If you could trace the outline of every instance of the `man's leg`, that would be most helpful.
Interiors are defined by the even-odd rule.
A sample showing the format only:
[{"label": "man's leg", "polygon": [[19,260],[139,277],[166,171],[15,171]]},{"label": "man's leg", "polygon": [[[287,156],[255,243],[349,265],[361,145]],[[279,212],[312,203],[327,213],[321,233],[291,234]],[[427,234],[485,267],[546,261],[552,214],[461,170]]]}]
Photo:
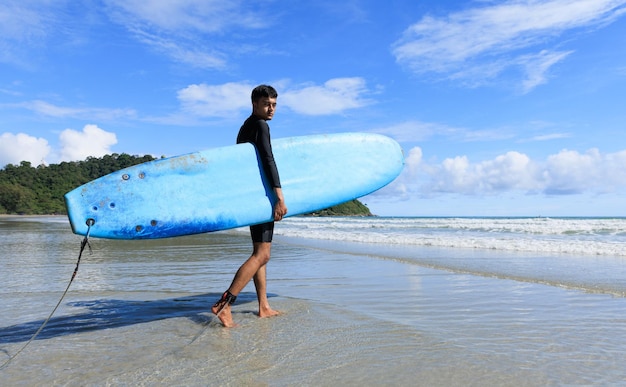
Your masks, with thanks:
[{"label": "man's leg", "polygon": [[[266,286],[265,273],[265,266],[270,258],[271,242],[255,242],[253,245],[253,253],[245,263],[239,268],[228,290],[216,304],[212,308],[212,312],[216,314],[225,327],[231,327],[235,325],[232,318],[231,310],[227,295],[229,293],[236,297],[251,280],[255,276],[255,287],[257,283],[256,275],[263,267],[262,275],[264,279],[260,282],[264,290]],[[265,302],[267,297],[264,291]],[[270,304],[266,304],[268,308]]]},{"label": "man's leg", "polygon": [[[260,318],[276,316],[281,312],[273,310],[270,306],[267,296],[266,283],[266,271],[267,265],[262,265],[253,277],[259,305],[259,311],[258,313]],[[264,243],[266,242],[260,244],[259,249],[263,250],[263,254],[267,254],[269,262],[269,257],[271,253],[271,243]]]}]

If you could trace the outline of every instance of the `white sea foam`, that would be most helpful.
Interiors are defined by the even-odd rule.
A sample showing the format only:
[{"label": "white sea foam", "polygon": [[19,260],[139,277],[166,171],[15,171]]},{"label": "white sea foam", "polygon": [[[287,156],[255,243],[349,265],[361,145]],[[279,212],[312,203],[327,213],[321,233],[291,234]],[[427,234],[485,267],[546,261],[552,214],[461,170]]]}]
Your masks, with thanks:
[{"label": "white sea foam", "polygon": [[560,253],[564,254],[626,256],[626,219],[622,218],[427,218],[348,217],[293,217],[283,221],[277,229],[279,235],[327,240],[397,245],[444,247],[546,253]]}]

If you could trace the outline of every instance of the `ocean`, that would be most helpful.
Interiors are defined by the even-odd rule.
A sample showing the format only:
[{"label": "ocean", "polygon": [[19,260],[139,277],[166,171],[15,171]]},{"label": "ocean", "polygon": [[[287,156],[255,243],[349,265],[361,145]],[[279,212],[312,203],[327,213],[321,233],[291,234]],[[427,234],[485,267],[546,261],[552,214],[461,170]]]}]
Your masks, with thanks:
[{"label": "ocean", "polygon": [[105,385],[292,386],[369,385],[480,386],[619,385],[626,379],[626,218],[481,218],[291,217],[277,224],[268,275],[269,303],[284,314],[270,319],[258,319],[253,285],[247,286],[232,309],[237,328],[224,329],[208,309],[228,286],[236,269],[251,253],[247,229],[151,241],[118,241],[90,238],[91,252],[85,250],[77,275],[61,305],[39,336],[21,350],[58,302],[74,270],[82,237],[72,234],[65,217],[0,217],[0,365],[22,351],[0,370],[0,385],[22,386],[43,385],[96,386]]}]

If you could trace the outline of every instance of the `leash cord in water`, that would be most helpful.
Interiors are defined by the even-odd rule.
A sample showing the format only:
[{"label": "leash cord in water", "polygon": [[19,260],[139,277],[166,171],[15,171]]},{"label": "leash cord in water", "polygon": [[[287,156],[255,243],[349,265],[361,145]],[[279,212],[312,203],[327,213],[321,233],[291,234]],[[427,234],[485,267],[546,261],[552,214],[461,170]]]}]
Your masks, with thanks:
[{"label": "leash cord in water", "polygon": [[36,338],[44,328],[50,320],[62,302],[68,292],[71,285],[77,274],[83,252],[87,245],[91,254],[92,250],[88,240],[91,226],[95,223],[93,219],[88,219],[87,222],[88,229],[86,234],[84,238],[81,243],[80,250],[77,261],[76,266],[68,284],[64,292],[56,305],[52,311],[39,328],[27,342],[13,355],[0,366],[0,370],[1,370],[7,367],[13,359],[14,359]]}]

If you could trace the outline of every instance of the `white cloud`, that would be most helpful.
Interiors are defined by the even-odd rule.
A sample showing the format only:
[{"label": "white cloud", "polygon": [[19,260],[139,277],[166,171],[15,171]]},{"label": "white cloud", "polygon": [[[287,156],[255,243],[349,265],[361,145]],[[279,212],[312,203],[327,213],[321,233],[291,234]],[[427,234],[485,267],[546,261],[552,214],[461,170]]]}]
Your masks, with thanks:
[{"label": "white cloud", "polygon": [[227,83],[220,85],[194,84],[183,89],[178,92],[178,98],[184,111],[199,117],[227,117],[232,115],[243,109],[251,109],[251,104],[250,95],[254,86],[244,83]]},{"label": "white cloud", "polygon": [[535,166],[527,156],[518,152],[508,152],[493,159],[476,164],[470,164],[466,156],[460,156],[453,159],[446,159],[438,170],[437,183],[434,187],[436,191],[451,191],[463,193],[489,192],[495,192],[511,190],[535,190],[537,186],[534,176],[535,172]]},{"label": "white cloud", "polygon": [[[320,86],[314,86],[288,87],[286,81],[279,81],[275,83],[279,95],[278,102],[280,107],[284,106],[297,113],[308,115],[322,115],[339,114],[347,110],[362,107],[372,102],[362,96],[368,92],[364,79],[358,78],[337,78],[329,80]],[[199,117],[230,117],[240,111],[251,109],[250,94],[255,85],[244,83],[227,83],[219,85],[193,84],[178,91],[178,99],[184,112]]]},{"label": "white cloud", "polygon": [[372,197],[392,197],[399,198],[404,200],[409,199],[411,195],[417,191],[418,184],[416,183],[417,177],[420,173],[423,165],[423,154],[420,147],[414,147],[404,154],[404,168],[402,173],[390,184],[382,189],[371,194]]},{"label": "white cloud", "polygon": [[32,100],[34,101],[25,102],[13,105],[33,111],[35,113],[50,117],[65,118],[88,119],[102,121],[113,120],[127,118],[136,118],[136,111],[133,109],[124,109],[118,108],[114,109],[104,108],[84,108],[66,107],[55,105],[45,101],[39,100]]},{"label": "white cloud", "polygon": [[61,43],[66,46],[71,45],[80,45],[85,43],[85,39],[92,27],[91,23],[100,11],[89,2],[78,2],[47,0],[3,0],[0,4],[0,62],[5,62],[32,70],[39,68],[42,57],[41,53],[51,46]]},{"label": "white cloud", "polygon": [[585,191],[604,193],[622,189],[626,187],[626,151],[607,154],[602,154],[599,150],[594,148],[582,154],[569,150],[564,150],[555,155],[550,156],[547,161],[547,165],[543,175],[546,183],[546,192],[558,194],[579,193]]},{"label": "white cloud", "polygon": [[23,66],[28,66],[27,61],[22,57],[24,54],[24,46],[38,45],[44,42],[50,31],[54,31],[55,26],[54,19],[54,4],[43,3],[34,5],[21,0],[7,0],[0,3],[0,62],[12,63],[16,63]]},{"label": "white cloud", "polygon": [[583,153],[567,150],[551,155],[544,160],[532,160],[525,154],[513,151],[498,156],[493,159],[472,163],[467,156],[459,156],[448,158],[437,164],[426,163],[422,158],[421,150],[414,147],[406,158],[406,167],[398,181],[393,183],[403,188],[395,187],[396,191],[407,190],[422,196],[430,196],[440,193],[451,193],[467,195],[493,195],[508,192],[521,192],[531,194],[564,195],[588,193],[599,194],[614,192],[624,192],[626,188],[626,150],[614,153],[603,154],[595,148]]},{"label": "white cloud", "polygon": [[192,66],[198,68],[214,68],[219,69],[224,68],[226,64],[225,55],[216,50],[206,46],[202,41],[196,44],[190,43],[186,43],[184,39],[177,38],[166,35],[165,36],[147,31],[135,30],[134,35],[137,40],[151,47],[158,52],[171,57],[174,61]]},{"label": "white cloud", "polygon": [[0,5],[0,34],[3,39],[10,39],[16,41],[29,41],[38,39],[46,35],[46,25],[45,21],[47,12],[46,4],[42,4],[36,8],[30,7],[28,3],[21,0],[3,1]]},{"label": "white cloud", "polygon": [[10,133],[3,133],[0,137],[0,169],[9,164],[19,165],[23,161],[27,161],[34,165],[38,165],[45,161],[51,149],[46,139],[34,137],[23,133],[14,134]]},{"label": "white cloud", "polygon": [[535,136],[527,140],[522,140],[522,142],[533,141],[547,141],[566,138],[572,137],[570,133],[550,133],[548,134],[547,134]]},{"label": "white cloud", "polygon": [[442,134],[449,135],[459,130],[441,124],[416,121],[407,121],[392,126],[376,129],[375,132],[389,135],[399,142],[412,142],[423,141],[433,136]]},{"label": "white cloud", "polygon": [[220,1],[209,0],[164,1],[158,0],[107,0],[107,9],[111,18],[129,30],[137,40],[170,57],[175,61],[201,68],[224,68],[227,56],[214,45],[212,37],[217,35],[224,36],[228,31],[267,28],[271,25],[272,17],[258,9],[241,0]]},{"label": "white cloud", "polygon": [[330,79],[321,86],[315,85],[302,87],[298,89],[288,89],[283,94],[279,93],[280,103],[286,106],[297,113],[308,115],[323,115],[340,114],[346,110],[363,107],[373,102],[363,97],[363,95],[369,92],[364,79],[357,77],[351,78],[340,78]]},{"label": "white cloud", "polygon": [[251,8],[247,2],[240,0],[221,1],[217,0],[196,0],[174,1],[150,0],[110,0],[106,1],[117,20],[135,28],[139,23],[146,27],[152,26],[167,31],[196,31],[206,33],[216,33],[232,28],[259,28],[266,27],[267,19],[259,17]]},{"label": "white cloud", "polygon": [[110,147],[118,142],[115,133],[108,132],[101,129],[95,125],[86,125],[82,131],[78,131],[70,129],[65,129],[59,136],[61,148],[60,155],[60,159],[66,161],[78,161],[86,159],[88,157],[100,157],[112,153]]},{"label": "white cloud", "polygon": [[413,147],[408,153],[405,157],[405,168],[410,174],[416,172],[422,163],[423,153],[420,147]]},{"label": "white cloud", "polygon": [[455,127],[437,123],[413,120],[403,122],[387,127],[375,128],[372,132],[384,134],[388,135],[399,142],[418,142],[427,140],[437,136],[442,136],[462,142],[471,142],[500,140],[513,138],[516,135],[509,129],[505,128],[501,128],[481,130],[473,130],[462,127]]},{"label": "white cloud", "polygon": [[60,149],[53,149],[47,140],[22,133],[14,134],[6,132],[0,135],[0,169],[9,164],[19,165],[23,161],[28,161],[34,166],[42,164],[55,163],[63,161],[80,161],[90,157],[99,157],[113,153],[110,147],[118,142],[115,133],[105,131],[94,125],[86,125],[81,132],[67,128],[59,134]]},{"label": "white cloud", "polygon": [[539,54],[533,55],[526,55],[519,58],[520,63],[525,69],[526,76],[522,83],[522,91],[525,93],[530,91],[536,87],[547,82],[546,74],[550,68],[550,67],[564,59],[574,51],[560,52],[557,51],[553,52],[542,50]]},{"label": "white cloud", "polygon": [[[545,47],[551,38],[570,30],[607,24],[623,14],[626,0],[512,0],[499,4],[473,8],[441,17],[426,16],[406,30],[401,38],[393,45],[393,52],[398,62],[405,65],[417,73],[440,73],[450,78],[463,80],[475,85],[499,75],[508,68],[519,67],[524,73],[522,89],[526,92],[546,81],[546,74],[550,67],[567,57],[572,51],[559,51]],[[528,52],[538,48],[539,53]]]},{"label": "white cloud", "polygon": [[176,61],[200,68],[223,68],[225,64],[224,54],[214,47],[208,37],[235,29],[248,29],[267,28],[272,15],[260,15],[258,11],[252,11],[247,3],[240,0],[223,1],[209,0],[164,1],[156,0],[113,0],[105,1],[105,7],[95,7],[77,2],[51,1],[4,0],[0,5],[0,62],[14,63],[24,67],[31,66],[32,58],[28,58],[24,47],[43,47],[55,38],[62,36],[64,42],[84,43],[92,22],[104,11],[112,21],[122,25],[140,42],[171,58]]},{"label": "white cloud", "polygon": [[547,188],[550,193],[560,194],[577,193],[591,185],[596,186],[595,182],[601,157],[597,150],[592,150],[582,155],[575,151],[564,150],[555,155],[551,155],[548,159],[546,169],[543,173]]}]

